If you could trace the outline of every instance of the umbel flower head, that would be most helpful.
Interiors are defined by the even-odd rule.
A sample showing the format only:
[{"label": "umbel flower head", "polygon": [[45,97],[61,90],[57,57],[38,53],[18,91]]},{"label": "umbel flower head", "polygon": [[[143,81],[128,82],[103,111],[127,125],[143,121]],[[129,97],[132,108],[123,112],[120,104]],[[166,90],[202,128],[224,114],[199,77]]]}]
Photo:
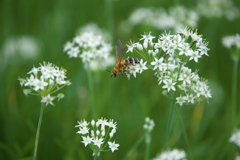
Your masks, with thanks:
[{"label": "umbel flower head", "polygon": [[42,98],[41,102],[46,104],[45,105],[49,104],[53,105],[53,100],[57,98],[59,100],[64,97],[64,94],[60,93],[56,96],[51,95],[65,86],[71,84],[69,80],[66,80],[66,70],[62,68],[60,68],[51,63],[49,63],[43,62],[38,68],[34,67],[28,73],[29,77],[25,78],[19,78],[20,84],[22,87],[26,87],[23,91],[25,95],[38,95],[42,97]]},{"label": "umbel flower head", "polygon": [[132,12],[127,21],[130,25],[131,26],[140,25],[144,25],[151,26],[157,29],[162,30],[171,30],[169,29],[176,31],[185,26],[188,25],[188,26],[196,28],[197,26],[198,21],[199,17],[197,13],[193,10],[187,8],[183,6],[173,6],[175,7],[171,7],[166,10],[162,7],[158,8],[138,8]]},{"label": "umbel flower head", "polygon": [[237,131],[236,129],[230,138],[229,141],[236,144],[239,148],[240,146],[240,129],[237,129]]},{"label": "umbel flower head", "polygon": [[177,92],[176,97],[176,102],[181,106],[184,104],[193,104],[197,102],[201,102],[205,99],[211,98],[211,93],[207,84],[207,81],[202,78],[198,76],[197,72],[193,72],[191,69],[186,66],[187,62],[192,61],[197,63],[200,58],[205,55],[209,56],[207,52],[210,49],[207,46],[207,42],[195,31],[186,28],[175,35],[172,35],[165,33],[161,35],[157,38],[157,42],[154,42],[155,37],[150,34],[144,34],[140,40],[141,41],[136,43],[130,42],[128,46],[128,52],[132,52],[134,51],[140,54],[145,60],[149,61],[151,65],[147,68],[154,70],[155,74],[158,79],[158,84],[161,85],[164,90],[163,93],[168,96],[172,97],[172,92]]},{"label": "umbel flower head", "polygon": [[155,158],[151,160],[187,160],[185,151],[176,149],[172,149],[174,150],[167,150],[156,156],[158,157]]},{"label": "umbel flower head", "polygon": [[151,133],[155,125],[154,121],[148,117],[146,117],[145,120],[145,125],[144,123],[143,127],[145,131],[145,135],[146,143],[150,143],[151,139]]},{"label": "umbel flower head", "polygon": [[197,0],[196,9],[195,9],[199,14],[200,16],[208,18],[225,18],[230,21],[232,21],[239,18],[240,14],[238,7],[235,5],[233,0]]},{"label": "umbel flower head", "polygon": [[236,61],[238,61],[240,57],[240,34],[236,33],[238,34],[233,35],[229,35],[222,38],[222,43],[225,48],[229,49],[233,60]]},{"label": "umbel flower head", "polygon": [[[82,140],[83,138],[82,144],[83,142],[85,147],[89,145],[93,152],[93,156],[99,156],[101,152],[106,151],[110,151],[115,152],[113,151],[118,150],[119,144],[115,143],[116,142],[112,140],[112,138],[116,132],[116,123],[111,119],[109,120],[102,118],[96,121],[92,120],[91,123],[87,122],[88,121],[83,120],[80,122],[78,122],[78,125],[74,126],[79,128],[78,134],[82,135]],[[107,149],[107,145],[108,147],[110,149]]]},{"label": "umbel flower head", "polygon": [[95,33],[91,32],[82,32],[84,33],[79,33],[76,37],[75,36],[71,42],[67,42],[64,47],[64,50],[70,58],[81,58],[83,63],[84,63],[86,69],[92,69],[90,70],[100,69],[104,69],[108,66],[114,64],[114,58],[110,58],[110,54],[112,50],[112,49],[111,45],[107,43],[101,35],[96,35]]}]

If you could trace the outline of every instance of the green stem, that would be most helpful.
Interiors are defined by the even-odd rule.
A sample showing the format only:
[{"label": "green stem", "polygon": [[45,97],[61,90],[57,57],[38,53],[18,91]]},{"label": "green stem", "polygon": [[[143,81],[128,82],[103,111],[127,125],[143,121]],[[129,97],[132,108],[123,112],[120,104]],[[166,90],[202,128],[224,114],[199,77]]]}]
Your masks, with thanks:
[{"label": "green stem", "polygon": [[88,77],[89,92],[89,99],[90,103],[89,101],[90,107],[90,112],[93,119],[96,118],[95,106],[94,103],[95,105],[94,100],[94,95],[93,82],[92,75],[90,70],[87,71]]},{"label": "green stem", "polygon": [[187,150],[188,160],[189,160],[193,159],[191,157],[190,147],[189,142],[188,140],[186,131],[184,123],[182,118],[181,109],[180,110],[177,106],[178,110],[179,113],[178,114],[179,116],[182,129],[183,135],[187,148]]},{"label": "green stem", "polygon": [[167,125],[166,134],[165,143],[165,147],[163,148],[167,149],[168,147],[169,139],[172,128],[172,124],[174,112],[175,104],[175,92],[172,100],[172,102],[170,112],[170,114]]},{"label": "green stem", "polygon": [[39,139],[40,131],[42,120],[44,110],[44,106],[45,107],[43,103],[41,104],[41,108],[38,124],[37,131],[35,140],[34,151],[33,160],[36,160],[37,153],[38,143]]},{"label": "green stem", "polygon": [[142,136],[130,149],[127,153],[122,159],[123,160],[127,159],[130,155],[140,144],[143,140],[144,138],[144,136]]},{"label": "green stem", "polygon": [[[176,96],[177,90],[176,90],[173,95],[172,98],[172,102],[170,111],[170,115],[168,121],[166,132],[165,145],[165,147],[163,148],[167,149],[168,147],[169,139],[173,126],[172,128],[174,115],[175,108]],[[178,81],[182,65],[181,63],[178,70],[178,73],[176,81],[178,84]]]},{"label": "green stem", "polygon": [[237,84],[238,68],[238,60],[234,60],[233,63],[233,67],[232,82],[232,101],[231,110],[231,114],[232,124],[234,128],[236,125],[236,109],[237,105],[236,107],[237,95]]},{"label": "green stem", "polygon": [[145,160],[148,160],[149,159],[150,149],[151,137],[150,133],[148,133],[145,135],[146,143],[146,147]]},{"label": "green stem", "polygon": [[94,158],[94,160],[97,160],[97,155],[95,155]]}]

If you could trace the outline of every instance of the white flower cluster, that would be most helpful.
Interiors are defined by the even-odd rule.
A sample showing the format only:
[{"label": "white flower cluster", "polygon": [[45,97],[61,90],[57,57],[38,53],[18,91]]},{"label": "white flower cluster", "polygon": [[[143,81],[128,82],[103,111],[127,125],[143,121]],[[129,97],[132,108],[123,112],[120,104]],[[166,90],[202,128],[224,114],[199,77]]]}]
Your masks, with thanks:
[{"label": "white flower cluster", "polygon": [[30,72],[27,73],[31,76],[25,79],[23,78],[19,78],[21,86],[26,87],[28,87],[28,89],[24,89],[24,93],[27,95],[29,94],[42,96],[42,98],[41,102],[46,104],[46,105],[50,104],[53,105],[52,101],[56,98],[60,99],[64,97],[63,93],[59,93],[56,97],[51,96],[52,93],[57,91],[64,87],[65,85],[69,85],[71,84],[69,80],[65,80],[66,78],[66,70],[62,68],[60,68],[50,63],[42,62],[44,63],[39,65],[41,66],[37,68],[33,67]]},{"label": "white flower cluster", "polygon": [[5,40],[2,46],[0,58],[1,58],[1,64],[4,65],[15,62],[23,62],[20,60],[32,60],[36,58],[38,56],[39,52],[40,49],[36,39],[34,37],[28,36],[21,36],[19,37],[10,37]]},{"label": "white flower cluster", "polygon": [[180,105],[198,102],[200,102],[205,99],[211,98],[211,94],[208,86],[205,80],[201,79],[196,72],[191,72],[193,71],[184,65],[189,61],[193,61],[198,62],[198,59],[204,55],[208,55],[207,52],[209,50],[207,47],[207,43],[201,36],[197,35],[197,33],[187,29],[184,29],[176,35],[164,34],[160,35],[156,43],[153,42],[154,37],[149,34],[145,34],[140,40],[143,40],[143,42],[131,43],[128,46],[128,52],[133,52],[133,50],[139,53],[143,57],[151,62],[152,68],[156,71],[155,74],[157,76],[159,84],[163,84],[163,88],[167,94],[168,92],[178,90],[178,94],[176,98],[178,104]]},{"label": "white flower cluster", "polygon": [[155,158],[151,160],[187,160],[185,151],[176,149],[172,149],[174,150],[168,150],[156,156],[158,157]]},{"label": "white flower cluster", "polygon": [[234,35],[232,35],[226,36],[222,38],[222,42],[223,46],[227,48],[236,47],[238,49],[240,49],[240,34],[238,33]]},{"label": "white flower cluster", "polygon": [[145,125],[144,123],[143,127],[147,132],[151,132],[153,129],[155,125],[154,121],[148,117],[146,117],[145,120]]},{"label": "white flower cluster", "polygon": [[240,156],[236,156],[235,159],[236,160],[240,160]]},{"label": "white flower cluster", "polygon": [[186,8],[182,6],[177,6],[175,7],[170,7],[167,11],[163,8],[139,8],[132,12],[129,18],[128,19],[128,23],[129,23],[133,26],[141,24],[155,27],[156,28],[161,30],[165,30],[172,29],[176,31],[180,28],[187,26],[185,25],[195,28],[197,27],[197,23],[199,18],[198,14],[194,11]]},{"label": "white flower cluster", "polygon": [[200,15],[209,18],[219,18],[223,17],[229,20],[233,20],[238,18],[240,15],[240,14],[239,10],[233,2],[232,0],[198,0],[197,3],[196,9]]},{"label": "white flower cluster", "polygon": [[240,129],[237,129],[232,135],[229,140],[229,141],[235,143],[239,148],[240,146]]},{"label": "white flower cluster", "polygon": [[89,128],[89,124],[88,122],[84,120],[77,123],[79,124],[74,127],[79,127],[79,131],[77,133],[82,135],[82,139],[83,139],[82,143],[84,143],[85,147],[88,145],[90,145],[90,147],[93,151],[93,155],[96,156],[96,155],[100,155],[100,152],[107,151],[109,151],[104,149],[108,146],[113,153],[116,150],[118,150],[119,144],[116,144],[115,141],[111,141],[111,140],[113,136],[116,132],[116,123],[112,121],[114,120],[109,120],[101,118],[96,121],[92,120],[90,125],[91,129]]},{"label": "white flower cluster", "polygon": [[111,41],[112,39],[112,35],[107,31],[99,27],[96,23],[92,22],[89,23],[81,27],[77,30],[77,33],[81,33],[79,34],[86,32],[92,32],[97,35],[101,35],[104,40],[108,40]]},{"label": "white flower cluster", "polygon": [[143,127],[145,131],[145,139],[146,143],[150,143],[151,141],[151,133],[155,125],[154,121],[148,117],[146,117],[145,120],[145,125],[144,123]]},{"label": "white flower cluster", "polygon": [[104,40],[101,35],[97,35],[92,32],[85,32],[83,33],[79,33],[71,42],[67,42],[64,47],[64,50],[70,58],[78,58],[80,57],[85,65],[85,68],[94,70],[97,69],[104,69],[108,66],[113,64],[115,62],[110,60],[109,59],[110,53],[112,49],[111,45],[104,41]]}]

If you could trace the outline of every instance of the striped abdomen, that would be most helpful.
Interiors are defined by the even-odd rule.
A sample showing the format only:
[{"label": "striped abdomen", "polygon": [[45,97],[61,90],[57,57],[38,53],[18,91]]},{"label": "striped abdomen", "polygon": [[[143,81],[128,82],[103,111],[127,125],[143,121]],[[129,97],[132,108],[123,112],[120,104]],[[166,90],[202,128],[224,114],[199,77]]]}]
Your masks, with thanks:
[{"label": "striped abdomen", "polygon": [[129,58],[125,59],[126,66],[127,65],[131,65],[140,64],[140,61],[136,58]]}]

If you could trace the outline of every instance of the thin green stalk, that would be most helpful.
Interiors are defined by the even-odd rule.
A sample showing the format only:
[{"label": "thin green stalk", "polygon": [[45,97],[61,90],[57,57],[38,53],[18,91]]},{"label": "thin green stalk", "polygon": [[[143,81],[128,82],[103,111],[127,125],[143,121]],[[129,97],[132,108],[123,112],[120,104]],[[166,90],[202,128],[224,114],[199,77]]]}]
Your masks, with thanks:
[{"label": "thin green stalk", "polygon": [[94,160],[97,160],[97,155],[95,155],[94,158]]},{"label": "thin green stalk", "polygon": [[184,123],[182,118],[181,109],[180,110],[177,106],[178,110],[179,113],[178,113],[180,120],[182,130],[184,139],[187,147],[187,151],[188,159],[189,160],[193,159],[191,157],[190,147],[189,142],[188,140],[186,131]]},{"label": "thin green stalk", "polygon": [[175,92],[172,100],[172,102],[170,112],[170,114],[167,125],[166,134],[165,143],[165,147],[163,148],[167,149],[168,147],[168,143],[172,127],[172,123],[174,115],[173,117],[174,113],[175,103]]},{"label": "thin green stalk", "polygon": [[44,106],[45,107],[43,103],[41,104],[41,108],[38,124],[37,131],[35,140],[34,151],[33,160],[36,160],[38,145],[38,144],[40,132],[42,120],[44,110]]},{"label": "thin green stalk", "polygon": [[89,92],[89,99],[90,103],[89,101],[90,107],[90,113],[93,119],[96,118],[96,113],[94,99],[94,95],[93,80],[92,75],[90,70],[87,71],[88,77]]},{"label": "thin green stalk", "polygon": [[[173,121],[175,109],[176,96],[177,90],[176,90],[173,95],[172,98],[172,102],[170,111],[170,115],[168,121],[166,132],[165,144],[164,148],[167,149],[168,147],[169,139],[173,126],[172,128],[173,124]],[[177,78],[176,80],[178,84],[178,81],[182,65],[182,63],[179,67]]]},{"label": "thin green stalk", "polygon": [[237,105],[236,107],[237,103],[236,105],[237,99],[237,84],[238,68],[238,59],[233,61],[233,66],[232,81],[232,99],[231,112],[232,124],[234,128],[236,125],[236,111]]},{"label": "thin green stalk", "polygon": [[149,159],[150,151],[150,149],[151,137],[150,133],[148,133],[145,135],[146,141],[146,147],[145,160],[148,160]]},{"label": "thin green stalk", "polygon": [[135,150],[136,150],[136,149],[140,144],[143,140],[144,138],[144,136],[142,136],[129,150],[127,153],[122,159],[123,160],[127,159],[131,153]]}]

